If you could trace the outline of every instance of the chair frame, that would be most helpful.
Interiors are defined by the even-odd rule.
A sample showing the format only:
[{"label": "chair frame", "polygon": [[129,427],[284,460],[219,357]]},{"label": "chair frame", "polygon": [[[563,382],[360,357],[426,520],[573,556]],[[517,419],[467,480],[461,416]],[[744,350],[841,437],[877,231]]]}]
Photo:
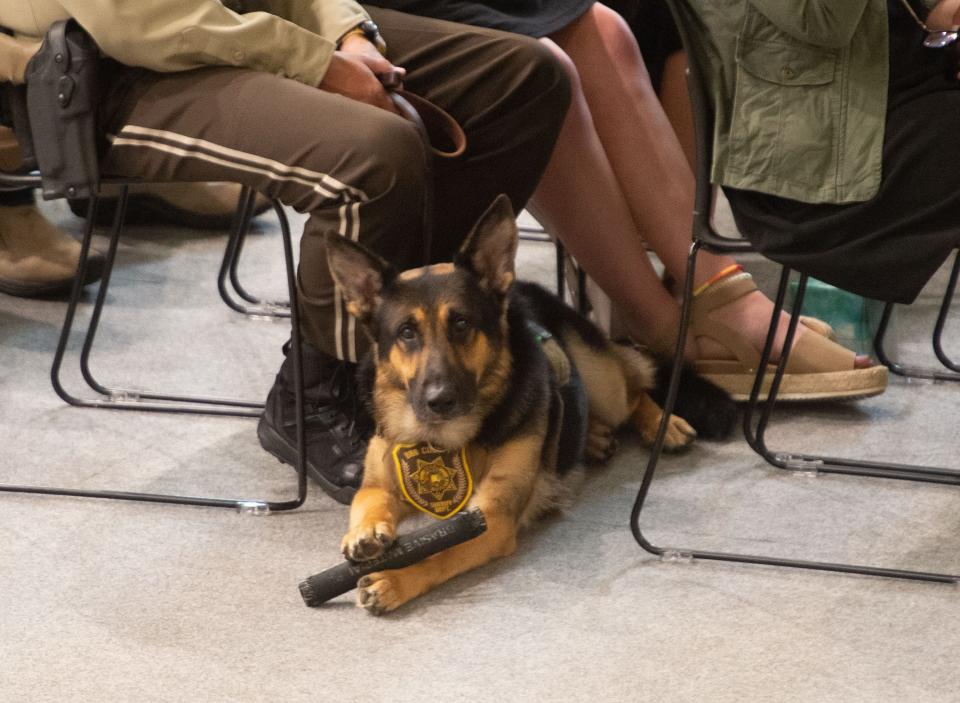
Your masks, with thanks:
[{"label": "chair frame", "polygon": [[250,188],[245,187],[241,192],[238,205],[236,219],[226,246],[218,278],[218,290],[222,299],[227,306],[240,313],[254,318],[290,318],[290,301],[271,301],[258,298],[246,290],[240,281],[238,267],[246,237],[252,220],[256,195]]},{"label": "chair frame", "polygon": [[906,378],[922,379],[937,382],[954,382],[960,380],[960,366],[947,355],[943,347],[942,336],[952,304],[960,270],[960,250],[957,251],[933,332],[932,345],[936,357],[947,371],[945,372],[935,368],[926,367],[906,366],[890,358],[885,348],[885,337],[894,307],[894,303],[889,303],[885,306],[874,341],[874,348],[878,358],[891,372]]},{"label": "chair frame", "polygon": [[[89,367],[89,359],[108,289],[129,197],[129,186],[143,181],[119,178],[101,178],[97,192],[90,199],[77,271],[51,372],[51,382],[59,396],[74,407],[253,417],[259,416],[265,405],[260,402],[112,388],[107,387],[95,379]],[[296,498],[284,501],[247,500],[138,493],[121,491],[97,491],[1,484],[0,491],[102,498],[235,508],[256,513],[296,509],[305,502],[307,486],[304,414],[304,386],[296,275],[289,224],[281,204],[274,199],[272,205],[279,219],[282,235],[289,296],[287,303],[264,302],[249,293],[238,280],[238,263],[254,207],[255,194],[245,186],[241,192],[236,225],[228,241],[218,276],[218,289],[224,302],[234,310],[255,317],[289,317],[291,321],[291,351],[295,381],[298,492]],[[112,226],[106,262],[80,356],[80,370],[85,381],[102,399],[82,399],[68,392],[61,381],[60,373],[86,274],[97,205],[102,196],[102,187],[111,185],[121,188]],[[432,161],[425,161],[422,234],[424,242],[424,261],[431,261],[433,221]],[[429,134],[418,113],[402,96],[391,92],[391,97],[399,112],[412,122],[426,148],[430,145]],[[42,187],[42,179],[38,173],[18,174],[0,173],[0,190]]]},{"label": "chair frame", "polygon": [[[67,391],[61,380],[61,371],[86,276],[99,195],[90,198],[76,274],[51,369],[51,383],[59,396],[73,407],[160,412],[179,414],[204,414],[249,417],[258,417],[263,408],[263,402],[258,402],[110,388],[95,379],[89,368],[89,359],[109,285],[126,211],[129,186],[140,181],[110,178],[103,181],[102,186],[120,186],[121,190],[113,220],[105,265],[79,360],[81,373],[88,386],[104,397],[99,399],[80,398]],[[298,458],[297,465],[297,491],[295,497],[285,500],[204,497],[124,491],[79,489],[60,487],[0,484],[0,492],[22,493],[123,500],[236,509],[253,515],[293,510],[303,505],[307,494],[307,483],[304,420],[304,394],[301,339],[297,303],[296,277],[293,262],[293,249],[288,221],[280,203],[273,200],[273,207],[279,218],[291,306],[291,356],[294,369]],[[40,176],[35,174],[22,175],[0,174],[0,190],[40,187]],[[240,201],[250,203],[238,219],[238,228],[250,223],[242,214],[252,207],[253,193],[245,187]]]},{"label": "chair frame", "polygon": [[[237,312],[253,317],[289,317],[289,301],[269,301],[258,298],[247,291],[240,281],[238,267],[253,211],[254,203],[253,193],[247,201],[242,193],[237,212],[238,219],[228,240],[218,278],[218,290],[225,304]],[[556,281],[558,297],[563,298],[566,291],[566,283],[564,273],[565,250],[561,242],[550,237],[543,228],[530,226],[518,226],[520,240],[539,243],[551,243],[555,245],[556,259]],[[581,293],[577,302],[581,310],[585,309],[585,293]],[[579,284],[582,289],[585,278],[584,272],[578,268]]]},{"label": "chair frame", "polygon": [[[696,549],[658,546],[643,534],[640,523],[642,512],[663,448],[670,416],[675,406],[685,345],[689,326],[697,254],[701,249],[721,253],[752,252],[750,241],[722,236],[712,226],[713,187],[710,181],[712,158],[712,107],[706,93],[703,75],[682,10],[678,6],[684,0],[667,0],[687,52],[689,69],[688,84],[695,119],[697,142],[696,190],[691,246],[685,279],[677,344],[663,415],[630,516],[631,531],[639,546],[648,552],[670,561],[710,560],[815,570],[933,582],[954,583],[960,581],[960,575],[911,570]],[[791,270],[783,267],[770,325],[750,398],[745,409],[743,427],[748,444],[770,464],[781,469],[815,474],[828,473],[960,485],[960,472],[942,468],[771,451],[766,446],[764,438],[795,335],[799,314],[792,315],[781,354],[756,428],[753,422],[786,294]],[[959,264],[955,264],[934,337],[934,345],[938,346],[954,288]],[[801,273],[794,303],[794,311],[801,310],[808,277]],[[888,305],[877,336],[881,348],[892,306]],[[882,362],[890,365],[886,356],[878,354]]]}]

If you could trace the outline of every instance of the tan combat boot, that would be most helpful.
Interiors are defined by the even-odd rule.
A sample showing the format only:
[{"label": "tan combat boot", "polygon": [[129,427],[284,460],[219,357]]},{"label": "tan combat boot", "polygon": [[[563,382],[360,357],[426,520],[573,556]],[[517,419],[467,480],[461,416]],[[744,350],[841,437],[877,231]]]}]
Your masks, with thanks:
[{"label": "tan combat boot", "polygon": [[[81,246],[78,242],[49,222],[39,211],[35,205],[0,206],[0,292],[20,297],[44,297],[68,293],[74,281]],[[84,284],[95,282],[101,277],[104,264],[104,256],[98,252],[90,251]]]}]

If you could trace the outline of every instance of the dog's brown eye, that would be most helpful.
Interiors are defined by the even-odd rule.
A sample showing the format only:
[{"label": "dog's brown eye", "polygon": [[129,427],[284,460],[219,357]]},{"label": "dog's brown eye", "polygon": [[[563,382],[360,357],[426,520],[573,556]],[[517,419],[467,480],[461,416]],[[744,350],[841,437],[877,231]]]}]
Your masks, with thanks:
[{"label": "dog's brown eye", "polygon": [[457,333],[461,334],[466,332],[470,327],[470,323],[466,318],[457,316],[451,320],[451,326],[453,330]]},{"label": "dog's brown eye", "polygon": [[398,331],[398,337],[405,341],[414,341],[417,337],[417,332],[414,326],[410,324],[403,324]]}]

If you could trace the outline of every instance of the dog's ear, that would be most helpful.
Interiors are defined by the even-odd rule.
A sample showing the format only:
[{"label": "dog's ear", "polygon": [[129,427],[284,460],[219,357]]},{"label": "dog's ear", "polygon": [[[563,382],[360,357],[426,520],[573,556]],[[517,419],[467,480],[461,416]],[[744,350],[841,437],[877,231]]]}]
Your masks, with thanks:
[{"label": "dog's ear", "polygon": [[345,298],[348,312],[359,320],[366,321],[370,319],[379,307],[383,288],[396,274],[392,266],[383,259],[360,245],[341,236],[330,233],[326,238],[328,264],[335,284]]},{"label": "dog's ear", "polygon": [[509,198],[501,193],[480,218],[467,238],[456,257],[455,264],[471,271],[479,277],[483,286],[490,291],[505,295],[509,290],[515,278],[515,260],[518,243],[518,232],[514,214]]}]

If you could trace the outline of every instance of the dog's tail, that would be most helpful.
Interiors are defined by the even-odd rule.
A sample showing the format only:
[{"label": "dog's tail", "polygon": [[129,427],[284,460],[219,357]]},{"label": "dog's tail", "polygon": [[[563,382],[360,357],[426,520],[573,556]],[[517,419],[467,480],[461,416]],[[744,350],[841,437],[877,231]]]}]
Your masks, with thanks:
[{"label": "dog's tail", "polygon": [[[676,402],[673,413],[685,419],[697,431],[699,438],[710,439],[724,439],[730,436],[734,429],[737,421],[737,407],[730,395],[716,385],[700,376],[689,364],[685,364],[681,370],[681,377]],[[672,368],[672,360],[657,356],[655,385],[649,392],[654,401],[662,407],[665,402]]]}]

